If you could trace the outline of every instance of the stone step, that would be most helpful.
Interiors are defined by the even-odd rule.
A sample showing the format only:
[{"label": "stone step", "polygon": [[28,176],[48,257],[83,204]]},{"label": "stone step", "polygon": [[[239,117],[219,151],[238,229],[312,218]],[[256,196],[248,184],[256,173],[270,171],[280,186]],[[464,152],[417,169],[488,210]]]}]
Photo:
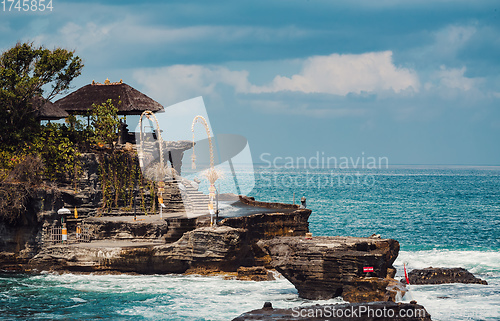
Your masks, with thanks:
[{"label": "stone step", "polygon": [[210,199],[208,197],[192,198],[191,196],[190,200],[194,202],[206,202]]}]

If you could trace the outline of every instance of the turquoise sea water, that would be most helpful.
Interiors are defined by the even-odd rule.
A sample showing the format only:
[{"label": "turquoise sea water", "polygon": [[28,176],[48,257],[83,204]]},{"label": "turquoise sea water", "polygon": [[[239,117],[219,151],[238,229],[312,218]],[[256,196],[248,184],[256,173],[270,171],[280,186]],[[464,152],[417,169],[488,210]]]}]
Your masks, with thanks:
[{"label": "turquoise sea water", "polygon": [[[315,235],[342,235],[367,236],[376,233],[383,237],[397,239],[401,245],[401,251],[395,265],[398,270],[398,277],[402,277],[403,261],[411,269],[431,266],[442,267],[463,267],[489,282],[489,286],[459,284],[411,286],[411,297],[425,306],[435,320],[500,320],[500,167],[423,167],[399,166],[388,169],[361,170],[319,169],[269,169],[256,165],[255,170],[255,188],[250,195],[264,201],[291,202],[295,191],[296,202],[304,195],[307,199],[307,206],[313,210],[310,220],[310,230]],[[167,275],[137,276],[125,275],[75,275],[71,274],[13,275],[2,274],[0,278],[0,319],[5,320],[78,320],[82,319],[143,320],[229,320],[246,311],[262,307],[263,301],[271,301],[275,307],[292,307],[304,304],[325,303],[325,301],[309,301],[298,298],[296,289],[282,277],[270,282],[249,282],[210,277]]]},{"label": "turquoise sea water", "polygon": [[345,170],[335,169],[304,170],[288,169],[272,170],[262,167],[256,167],[256,186],[260,187],[254,190],[253,196],[260,200],[282,202],[292,202],[295,191],[297,204],[300,197],[307,196],[307,207],[313,210],[310,220],[310,228],[314,235],[340,235],[369,236],[374,233],[400,241],[403,250],[452,249],[484,251],[500,249],[500,167],[419,167],[397,166],[389,169],[367,170]]}]

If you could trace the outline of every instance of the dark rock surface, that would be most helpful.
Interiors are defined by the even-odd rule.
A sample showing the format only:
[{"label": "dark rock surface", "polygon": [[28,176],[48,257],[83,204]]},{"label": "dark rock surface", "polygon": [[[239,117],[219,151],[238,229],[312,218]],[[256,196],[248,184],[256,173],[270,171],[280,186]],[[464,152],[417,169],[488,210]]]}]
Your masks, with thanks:
[{"label": "dark rock surface", "polygon": [[282,209],[291,209],[295,210],[300,208],[300,206],[296,204],[277,203],[273,203],[257,201],[252,197],[244,196],[239,196],[240,201],[245,204],[257,207],[267,208]]},{"label": "dark rock surface", "polygon": [[[343,296],[345,300],[353,302],[382,301],[393,300],[396,292],[387,290],[388,286],[399,282],[391,278],[387,278],[388,274],[392,274],[392,265],[399,252],[399,243],[391,239],[344,237],[314,237],[310,240],[300,237],[281,237],[268,240],[261,240],[257,244],[263,252],[268,253],[271,259],[270,265],[290,281],[297,289],[301,297],[308,299],[328,299],[339,296]],[[365,267],[372,267],[374,272],[364,272]]]},{"label": "dark rock surface", "polygon": [[183,267],[176,272],[183,272],[188,268],[202,267],[222,271],[236,271],[250,251],[247,230],[227,227],[220,227],[216,228],[204,227],[188,232],[178,241],[171,244],[161,245],[154,248],[153,262],[155,273],[161,273],[170,272],[172,263]]},{"label": "dark rock surface", "polygon": [[308,209],[298,209],[280,213],[278,208],[276,213],[255,214],[247,216],[233,217],[224,219],[218,224],[225,226],[248,229],[251,238],[257,241],[261,239],[267,239],[279,236],[305,236],[305,233],[309,232],[308,225],[308,219],[312,211]]},{"label": "dark rock surface", "polygon": [[391,320],[420,321],[430,321],[431,317],[423,306],[416,304],[385,302],[374,302],[370,303],[359,303],[328,305],[318,305],[297,307],[290,309],[274,309],[268,305],[261,309],[251,311],[243,314],[232,320],[235,321],[260,320],[267,321],[318,320],[332,320],[345,321],[349,320],[362,321],[387,321]]},{"label": "dark rock surface", "polygon": [[242,266],[238,268],[237,273],[237,279],[239,280],[254,281],[268,281],[275,280],[273,274],[264,267],[260,266],[250,267],[244,267]]},{"label": "dark rock surface", "polygon": [[177,242],[167,244],[115,241],[99,241],[88,243],[49,246],[40,251],[29,263],[30,268],[40,270],[73,271],[89,272],[98,271],[111,271],[145,273],[182,273],[189,269],[203,268],[221,271],[236,271],[250,251],[248,244],[248,235],[246,230],[227,227],[211,228],[205,227],[188,232]]},{"label": "dark rock surface", "polygon": [[129,221],[119,220],[113,220],[109,218],[101,217],[90,217],[85,219],[85,224],[92,230],[92,240],[143,240],[143,241],[150,240],[160,240],[168,231],[168,223],[164,220],[159,219],[152,222],[148,222],[130,219]]},{"label": "dark rock surface", "polygon": [[[430,267],[423,269],[415,269],[408,273],[408,277],[411,284],[433,284],[456,283],[477,284],[481,284],[488,285],[487,281],[480,279],[476,277],[471,273],[465,269],[461,268],[436,268]],[[406,283],[406,279],[401,279],[401,281]]]},{"label": "dark rock surface", "polygon": [[24,264],[35,255],[40,250],[44,225],[58,217],[54,209],[62,207],[63,202],[62,197],[62,193],[59,189],[46,187],[31,190],[27,202],[27,206],[19,221],[15,223],[11,223],[0,219],[0,268],[7,270],[17,270],[20,264]]}]

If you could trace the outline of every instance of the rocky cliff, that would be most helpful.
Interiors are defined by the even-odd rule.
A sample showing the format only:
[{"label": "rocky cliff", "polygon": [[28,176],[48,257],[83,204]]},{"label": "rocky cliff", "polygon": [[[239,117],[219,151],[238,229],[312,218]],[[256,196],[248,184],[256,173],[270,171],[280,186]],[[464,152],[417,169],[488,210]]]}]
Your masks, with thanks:
[{"label": "rocky cliff", "polygon": [[63,191],[52,187],[39,187],[29,191],[25,207],[20,216],[16,221],[12,222],[4,219],[0,219],[0,268],[5,270],[18,269],[20,264],[24,264],[35,255],[40,250],[42,243],[43,230],[45,226],[58,217],[54,209],[63,205]]},{"label": "rocky cliff", "polygon": [[228,226],[238,228],[244,228],[249,230],[250,236],[253,240],[257,241],[263,239],[267,239],[279,236],[305,236],[305,234],[309,232],[308,225],[308,219],[312,211],[308,209],[298,209],[293,211],[285,212],[255,214],[246,216],[226,218],[222,220],[219,224],[223,226]]},{"label": "rocky cliff", "polygon": [[391,239],[344,237],[315,237],[311,239],[306,239],[302,237],[281,237],[268,240],[261,240],[257,244],[264,252],[268,253],[271,260],[269,264],[290,281],[297,289],[301,297],[308,299],[328,299],[339,296],[350,302],[361,302],[394,300],[397,292],[404,287],[393,279],[394,273],[393,263],[397,257],[399,250],[399,243]]},{"label": "rocky cliff", "polygon": [[[176,242],[168,244],[157,242],[135,242],[120,240],[105,240],[65,245],[56,245],[45,247],[28,263],[30,269],[45,270],[91,272],[95,271],[149,273],[183,273],[189,270],[196,270],[230,272],[243,271],[242,266],[259,266],[260,262],[255,253],[255,246],[268,255],[269,265],[277,270],[296,287],[301,297],[308,299],[327,299],[339,296],[350,302],[394,301],[397,294],[405,291],[403,286],[391,277],[393,273],[392,264],[397,255],[399,248],[397,241],[386,239],[356,238],[350,237],[316,237],[310,240],[300,237],[281,237],[259,240],[255,244],[248,229],[222,226],[216,228],[203,227],[187,232]],[[266,275],[262,266],[259,270]]]},{"label": "rocky cliff", "polygon": [[[353,302],[393,300],[402,286],[393,278],[395,271],[392,265],[400,248],[397,241],[388,239],[340,237],[323,237],[305,238],[308,228],[309,209],[301,209],[297,205],[259,202],[247,197],[239,197],[239,216],[222,219],[216,228],[207,227],[207,217],[190,218],[172,215],[168,220],[153,218],[134,220],[133,211],[130,207],[114,211],[103,217],[95,217],[102,201],[102,195],[97,174],[98,162],[95,154],[84,155],[83,175],[78,186],[61,185],[40,187],[32,192],[25,213],[15,224],[0,221],[0,269],[27,270],[135,272],[140,273],[179,273],[199,269],[236,272],[240,267],[256,267],[262,277],[266,275],[264,268],[275,268],[296,286],[300,296],[309,299],[327,299],[341,295],[346,300]],[[56,211],[64,205],[72,209],[76,207],[86,229],[92,232],[91,243],[64,243],[44,242],[48,230],[61,220]],[[173,185],[164,189],[173,197],[166,197],[168,210],[176,211],[182,202],[178,189]],[[77,219],[67,222],[69,233],[75,233]]]},{"label": "rocky cliff", "polygon": [[190,269],[202,268],[220,271],[236,271],[247,258],[251,250],[249,246],[247,230],[228,227],[220,227],[216,228],[202,227],[185,233],[183,237],[176,242],[168,244],[145,242],[132,242],[103,240],[90,243],[80,243],[65,245],[55,245],[43,248],[29,263],[29,268],[41,270],[92,272],[97,271],[110,271],[144,273],[182,273]]}]

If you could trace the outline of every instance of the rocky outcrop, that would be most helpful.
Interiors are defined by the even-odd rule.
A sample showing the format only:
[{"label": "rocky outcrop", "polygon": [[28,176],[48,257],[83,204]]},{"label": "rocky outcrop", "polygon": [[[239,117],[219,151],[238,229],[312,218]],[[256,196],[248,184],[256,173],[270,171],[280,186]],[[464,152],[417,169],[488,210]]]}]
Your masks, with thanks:
[{"label": "rocky outcrop", "polygon": [[398,287],[398,282],[390,277],[392,273],[392,265],[399,252],[399,243],[391,239],[344,237],[314,237],[308,240],[302,237],[281,237],[268,240],[261,240],[256,244],[271,257],[270,265],[290,281],[297,289],[300,297],[308,299],[328,299],[342,295],[345,300],[353,302],[383,301],[394,300]]},{"label": "rocky outcrop", "polygon": [[246,230],[227,227],[211,228],[198,228],[198,229],[188,232],[178,241],[170,244],[162,244],[116,241],[98,241],[90,243],[63,245],[57,245],[46,247],[29,262],[29,266],[38,270],[75,271],[87,272],[100,271],[111,271],[145,273],[183,273],[189,269],[203,268],[220,271],[236,271],[245,259],[250,251],[248,244],[248,235]]},{"label": "rocky outcrop", "polygon": [[[415,269],[408,273],[408,277],[411,284],[433,284],[456,283],[477,284],[481,284],[488,285],[487,281],[480,279],[476,277],[471,273],[465,269],[461,268],[436,268],[430,267],[423,269]],[[401,282],[406,282],[406,279],[401,279]]]},{"label": "rocky outcrop", "polygon": [[[60,217],[56,211],[64,206],[73,211],[76,207],[78,214],[78,220],[70,218],[66,221],[70,238],[76,231],[77,223],[83,223],[92,233],[92,240],[130,241],[139,242],[155,242],[160,239],[167,243],[172,243],[178,240],[187,232],[208,225],[207,217],[189,218],[185,215],[186,203],[178,184],[189,185],[190,182],[179,176],[177,181],[166,183],[163,199],[167,207],[163,210],[163,214],[170,214],[168,221],[145,222],[140,220],[132,221],[129,216],[144,214],[140,207],[150,208],[153,196],[148,189],[135,189],[135,200],[128,200],[126,205],[119,199],[117,207],[106,213],[101,213],[102,203],[102,189],[99,177],[99,153],[85,153],[80,156],[81,176],[75,183],[48,183],[30,190],[28,204],[19,222],[13,224],[0,218],[0,260],[3,268],[12,265],[25,264],[41,250],[49,230],[60,225]],[[220,222],[223,226],[246,229],[254,254],[248,256],[245,265],[262,265],[266,262],[253,259],[262,255],[253,245],[257,240],[285,235],[290,236],[304,235],[308,230],[308,218],[311,213],[308,209],[299,210],[297,205],[259,202],[247,197],[240,197],[245,207],[251,206],[257,210],[264,208],[263,212],[270,209],[277,213],[259,214],[242,217],[228,218]],[[165,148],[169,153],[169,157],[177,167],[181,164],[182,152],[192,146],[192,142],[179,141],[181,142],[166,142]],[[234,195],[237,201],[238,196]]]},{"label": "rocky outcrop", "polygon": [[[308,219],[312,211],[308,209],[299,209],[295,206],[284,204],[277,204],[262,202],[258,202],[259,206],[256,206],[256,203],[252,203],[254,207],[261,208],[272,208],[277,211],[274,213],[263,213],[244,216],[226,218],[218,223],[223,226],[229,226],[235,228],[242,228],[248,230],[249,244],[252,250],[252,254],[248,256],[243,265],[248,266],[264,266],[267,268],[273,268],[270,264],[271,259],[268,253],[264,252],[257,244],[258,241],[285,236],[305,236],[309,231],[309,226]],[[250,199],[246,197],[240,197],[247,204]]]},{"label": "rocky outcrop", "polygon": [[5,270],[15,270],[19,269],[19,264],[25,263],[37,253],[39,249],[39,245],[37,241],[39,237],[39,225],[35,220],[34,224],[25,224],[14,226],[12,226],[4,222],[0,222],[0,269]]},{"label": "rocky outcrop", "polygon": [[244,228],[249,230],[250,236],[255,241],[272,238],[278,236],[305,236],[305,233],[309,233],[308,224],[308,219],[312,211],[308,209],[296,209],[296,210],[284,212],[268,213],[256,214],[245,216],[234,217],[223,219],[219,224],[224,226],[228,226],[236,228]]},{"label": "rocky outcrop", "polygon": [[127,220],[119,219],[113,220],[112,218],[98,217],[93,217],[85,219],[86,226],[88,226],[92,233],[92,239],[97,240],[131,240],[142,241],[163,240],[164,235],[168,234],[169,227],[168,222],[161,219],[157,219],[153,221],[134,220],[132,219]]},{"label": "rocky outcrop", "polygon": [[239,200],[244,204],[257,207],[275,209],[289,209],[293,210],[301,208],[300,207],[300,206],[296,204],[276,203],[257,201],[252,197],[244,196],[240,195]]},{"label": "rocky outcrop", "polygon": [[171,263],[181,262],[182,268],[176,272],[183,272],[188,268],[204,267],[222,271],[235,271],[239,267],[250,251],[248,240],[248,234],[246,230],[227,227],[220,227],[216,228],[204,227],[188,232],[178,241],[174,243],[155,247],[154,252],[153,262],[155,273],[163,273],[171,268]]},{"label": "rocky outcrop", "polygon": [[270,303],[266,302],[264,308],[244,313],[232,321],[244,321],[248,320],[275,321],[319,320],[358,321],[393,321],[397,320],[412,321],[431,321],[431,317],[424,307],[417,304],[386,302],[339,304],[304,306],[296,307],[289,309],[273,309]]},{"label": "rocky outcrop", "polygon": [[55,219],[57,215],[54,210],[58,206],[62,206],[63,202],[61,193],[58,189],[47,187],[34,188],[29,191],[25,209],[22,214],[16,222],[10,222],[0,217],[0,268],[6,270],[17,270],[20,265],[24,264],[35,255],[41,249],[42,231],[44,224]]},{"label": "rocky outcrop", "polygon": [[243,266],[238,268],[237,273],[237,279],[239,280],[250,281],[268,281],[275,280],[275,279],[272,272],[268,271],[265,267],[261,266],[249,267],[243,267]]},{"label": "rocky outcrop", "polygon": [[[46,185],[30,194],[29,206],[22,220],[15,226],[0,221],[0,260],[2,269],[73,271],[111,271],[141,273],[182,273],[195,270],[237,272],[240,279],[260,280],[269,279],[267,269],[275,268],[296,286],[301,297],[312,299],[326,299],[341,295],[348,301],[359,302],[393,299],[401,287],[393,278],[395,271],[392,266],[400,247],[396,241],[371,238],[327,237],[315,237],[308,241],[304,236],[309,232],[308,221],[311,211],[298,205],[260,202],[248,197],[239,197],[239,202],[233,204],[237,217],[229,217],[221,220],[216,228],[208,228],[208,216],[189,218],[182,214],[185,209],[179,183],[185,187],[191,183],[181,178],[166,184],[163,197],[167,207],[168,221],[151,216],[137,220],[133,219],[136,207],[130,205],[130,200],[102,217],[96,217],[102,204],[102,192],[97,173],[99,169],[97,155],[91,153],[82,155],[82,176],[77,185]],[[54,240],[48,238],[51,228],[60,225],[60,218],[56,211],[64,205],[71,209],[77,208],[79,218],[68,217],[66,222],[71,242],[82,241],[75,236],[78,222],[87,237],[92,234],[91,243],[75,243],[53,244]],[[134,200],[152,201],[155,196],[144,192]],[[363,271],[366,266],[374,270]]]}]

